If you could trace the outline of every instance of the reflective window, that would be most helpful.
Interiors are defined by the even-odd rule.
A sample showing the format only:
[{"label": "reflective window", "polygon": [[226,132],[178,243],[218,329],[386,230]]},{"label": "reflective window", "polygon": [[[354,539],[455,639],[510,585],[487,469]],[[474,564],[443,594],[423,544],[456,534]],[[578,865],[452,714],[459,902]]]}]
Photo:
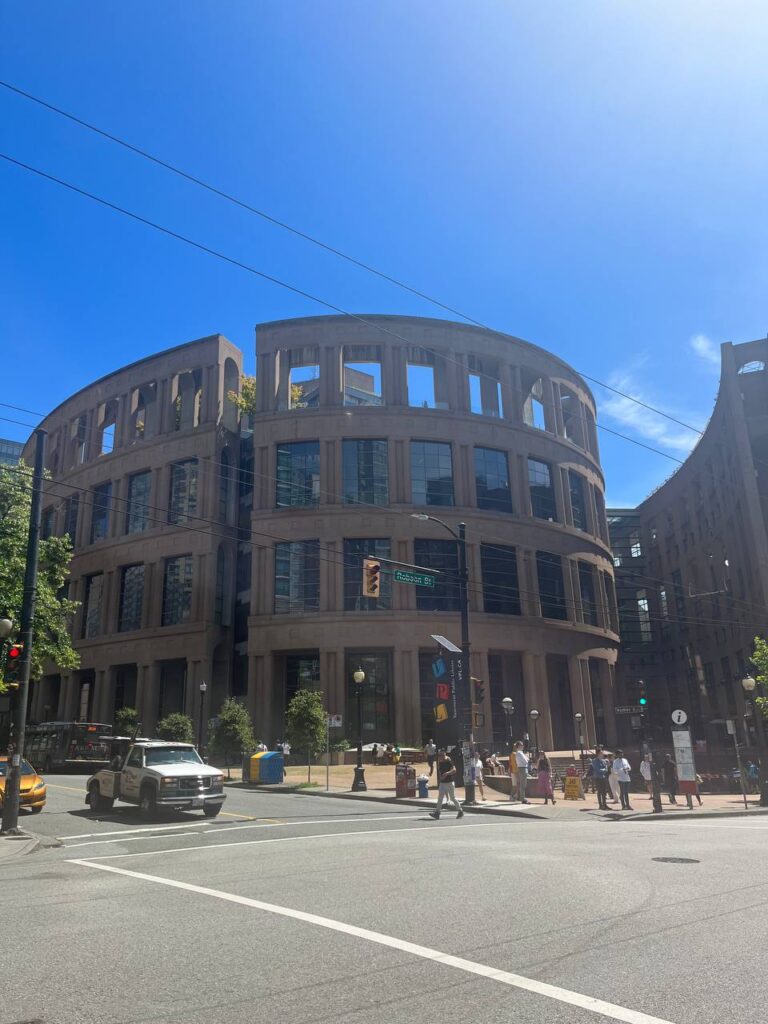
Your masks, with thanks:
[{"label": "reflective window", "polygon": [[319,504],[320,482],[320,450],[319,441],[308,441],[279,444],[277,448],[277,470],[276,503],[277,507],[291,507],[311,506]]},{"label": "reflective window", "polygon": [[414,544],[414,558],[415,564],[427,570],[437,570],[440,574],[435,577],[435,587],[416,586],[416,605],[418,610],[429,611],[458,611],[460,607],[458,549],[456,542],[449,540],[425,540],[415,539]]},{"label": "reflective window", "polygon": [[98,636],[101,632],[101,614],[104,578],[101,573],[85,577],[85,593],[83,605],[82,632],[82,638],[89,639]]},{"label": "reflective window", "polygon": [[579,562],[578,567],[579,583],[584,622],[591,625],[599,626],[599,621],[594,578],[594,567],[588,563]]},{"label": "reflective window", "polygon": [[43,511],[41,521],[41,540],[45,540],[53,536],[55,525],[55,511],[53,507],[49,507]]},{"label": "reflective window", "polygon": [[505,512],[513,512],[507,457],[506,452],[477,446],[474,450],[475,476],[478,508],[487,510]]},{"label": "reflective window", "polygon": [[513,615],[521,615],[521,607],[517,568],[516,551],[515,547],[481,544],[481,562],[484,609],[486,613]]},{"label": "reflective window", "polygon": [[383,506],[389,503],[388,486],[388,444],[386,440],[374,439],[345,439],[342,443],[343,502],[352,504],[361,503]]},{"label": "reflective window", "polygon": [[188,459],[171,465],[168,519],[169,524],[178,524],[196,516],[197,512],[198,488],[198,470],[197,459]]},{"label": "reflective window", "polygon": [[124,566],[121,572],[120,597],[118,627],[119,632],[141,629],[142,612],[144,589],[144,565]]},{"label": "reflective window", "polygon": [[528,458],[528,477],[533,517],[557,522],[557,514],[554,487],[552,481],[552,469],[548,463]]},{"label": "reflective window", "polygon": [[126,534],[143,532],[150,525],[149,504],[151,485],[151,471],[144,471],[130,476],[128,481],[126,517]]},{"label": "reflective window", "polygon": [[573,470],[568,470],[569,489],[572,511],[573,525],[578,529],[586,532],[588,528],[587,509],[585,487],[585,482],[583,476]]},{"label": "reflective window", "polygon": [[563,573],[562,561],[560,556],[546,552],[538,551],[536,557],[541,613],[543,617],[563,620],[567,619],[567,611]]},{"label": "reflective window", "polygon": [[419,441],[411,441],[411,465],[412,501],[413,505],[450,506],[454,505],[452,458],[451,445],[447,443]]},{"label": "reflective window", "polygon": [[163,595],[162,626],[178,624],[187,621],[191,618],[192,599],[193,557],[189,554],[167,559],[166,558]]},{"label": "reflective window", "polygon": [[644,642],[651,642],[653,638],[651,624],[648,596],[646,590],[639,590],[636,596],[637,610],[640,632],[640,639]]},{"label": "reflective window", "polygon": [[308,540],[297,542],[275,544],[275,564],[274,607],[275,613],[284,614],[318,611],[320,602],[319,540]]},{"label": "reflective window", "polygon": [[94,489],[92,499],[92,512],[90,541],[93,543],[108,536],[109,526],[109,519],[112,491],[112,482],[107,482]]},{"label": "reflective window", "polygon": [[378,599],[362,596],[363,560],[370,555],[379,558],[390,558],[390,539],[344,539],[344,609],[350,611],[367,611],[388,610],[391,606],[392,575],[384,566],[380,578],[380,591]]}]

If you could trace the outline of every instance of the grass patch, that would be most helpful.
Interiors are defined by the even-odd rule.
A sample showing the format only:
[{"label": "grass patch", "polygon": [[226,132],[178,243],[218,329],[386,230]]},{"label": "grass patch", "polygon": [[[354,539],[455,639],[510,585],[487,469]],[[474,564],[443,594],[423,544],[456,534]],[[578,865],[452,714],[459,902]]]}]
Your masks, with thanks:
[{"label": "grass patch", "polygon": [[316,782],[300,782],[295,788],[299,789],[318,788],[320,784]]}]

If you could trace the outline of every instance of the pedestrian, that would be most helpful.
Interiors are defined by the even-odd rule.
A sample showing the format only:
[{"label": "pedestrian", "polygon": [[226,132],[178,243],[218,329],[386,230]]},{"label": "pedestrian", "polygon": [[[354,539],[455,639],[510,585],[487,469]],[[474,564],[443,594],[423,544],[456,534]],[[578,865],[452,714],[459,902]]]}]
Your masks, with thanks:
[{"label": "pedestrian", "polygon": [[592,760],[591,768],[598,800],[598,809],[607,810],[607,796],[608,786],[609,764],[602,749],[598,747]]},{"label": "pedestrian", "polygon": [[432,738],[430,738],[425,745],[424,749],[429,769],[429,777],[432,778],[437,751],[437,747]]},{"label": "pedestrian", "polygon": [[451,801],[457,812],[457,819],[463,817],[464,813],[458,801],[455,791],[456,768],[445,751],[441,750],[438,755],[437,771],[438,777],[438,796],[435,810],[430,812],[430,816],[436,820],[440,818],[441,808],[444,800]]},{"label": "pedestrian", "polygon": [[473,764],[475,772],[475,783],[479,790],[482,799],[485,803],[484,789],[483,768],[483,761],[479,754],[475,753],[473,761]]},{"label": "pedestrian", "polygon": [[538,788],[539,796],[543,796],[545,806],[550,798],[553,805],[556,801],[553,788],[551,770],[551,764],[546,754],[543,750],[540,754],[537,765],[538,775]]},{"label": "pedestrian", "polygon": [[256,745],[256,751],[262,753],[267,752],[267,746],[260,739]]},{"label": "pedestrian", "polygon": [[291,745],[288,741],[284,741],[282,745],[282,750],[284,757],[286,761],[290,757],[291,751]]},{"label": "pedestrian", "polygon": [[677,765],[670,754],[666,754],[662,769],[664,784],[669,796],[670,804],[677,804],[676,798],[678,787]]},{"label": "pedestrian", "polygon": [[614,766],[615,757],[614,759],[609,758],[609,771],[608,782],[612,797],[610,802],[615,804],[615,803],[619,802],[620,792],[619,781]]},{"label": "pedestrian", "polygon": [[695,789],[694,794],[698,802],[698,806],[702,806],[702,801],[700,793],[700,788],[703,782],[701,775],[697,772],[695,776]]},{"label": "pedestrian", "polygon": [[530,803],[527,799],[527,785],[529,758],[524,749],[523,741],[519,741],[515,743],[512,755],[510,757],[510,786],[511,784],[512,772],[513,764],[516,775],[518,800],[523,803]]},{"label": "pedestrian", "polygon": [[614,759],[612,768],[616,775],[620,789],[621,805],[621,809],[632,810],[629,801],[629,791],[631,766],[628,760],[624,756],[622,750],[616,750],[616,756]]},{"label": "pedestrian", "polygon": [[748,782],[749,792],[754,794],[758,792],[759,772],[758,766],[754,762],[749,761],[746,767],[746,773]]},{"label": "pedestrian", "polygon": [[594,788],[594,777],[592,771],[592,759],[589,755],[585,755],[582,764],[583,771],[582,776],[583,794],[590,792],[590,789]]},{"label": "pedestrian", "polygon": [[640,773],[646,785],[647,790],[650,797],[653,797],[653,770],[652,757],[650,753],[646,753],[643,758],[640,764]]}]

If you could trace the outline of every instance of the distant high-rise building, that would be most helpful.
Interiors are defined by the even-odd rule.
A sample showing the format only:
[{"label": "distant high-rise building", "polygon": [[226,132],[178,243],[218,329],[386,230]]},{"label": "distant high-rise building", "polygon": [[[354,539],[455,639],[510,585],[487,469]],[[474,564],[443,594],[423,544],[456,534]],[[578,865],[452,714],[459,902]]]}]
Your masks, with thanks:
[{"label": "distant high-rise building", "polygon": [[21,457],[24,446],[22,442],[4,439],[0,439],[0,465],[16,465]]}]

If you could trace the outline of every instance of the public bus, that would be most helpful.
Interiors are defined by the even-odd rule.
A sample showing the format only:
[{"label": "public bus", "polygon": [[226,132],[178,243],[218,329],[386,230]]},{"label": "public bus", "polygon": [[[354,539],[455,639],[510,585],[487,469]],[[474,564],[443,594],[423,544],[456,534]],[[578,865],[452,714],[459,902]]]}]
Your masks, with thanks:
[{"label": "public bus", "polygon": [[110,757],[109,738],[112,734],[112,725],[91,722],[53,721],[29,726],[26,731],[24,755],[38,771],[44,772],[81,767],[85,771],[90,772],[108,765]]}]

